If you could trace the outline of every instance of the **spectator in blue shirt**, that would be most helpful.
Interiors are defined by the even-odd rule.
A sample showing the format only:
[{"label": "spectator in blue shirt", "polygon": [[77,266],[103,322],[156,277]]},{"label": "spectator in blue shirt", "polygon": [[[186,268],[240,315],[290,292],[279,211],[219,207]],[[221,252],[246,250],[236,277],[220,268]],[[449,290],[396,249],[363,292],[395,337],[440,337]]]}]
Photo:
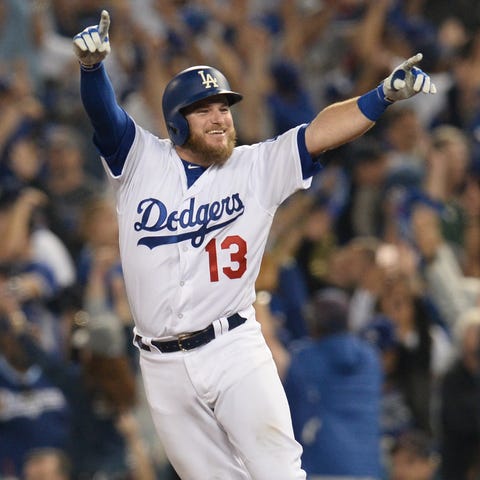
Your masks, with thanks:
[{"label": "spectator in blue shirt", "polygon": [[309,122],[314,118],[315,114],[312,100],[307,91],[301,82],[301,78],[295,64],[291,62],[282,60],[274,63],[271,67],[270,72],[274,87],[272,92],[268,97],[266,102],[273,121],[274,131],[276,135],[280,134],[299,124]]},{"label": "spectator in blue shirt", "polygon": [[[39,364],[31,361],[24,352],[22,347],[9,327],[6,315],[10,315],[5,301],[0,298],[0,478],[20,476],[25,455],[31,449],[44,447],[63,448],[68,439],[70,424],[70,414],[67,400],[60,388],[51,381]],[[0,289],[2,281],[0,277]]]},{"label": "spectator in blue shirt", "polygon": [[303,465],[310,479],[380,479],[380,404],[382,377],[379,357],[371,345],[348,331],[348,297],[338,289],[323,289],[314,295],[306,313],[312,338],[299,346],[292,354],[291,363],[286,375],[285,386],[291,409],[294,429],[297,438],[304,448]]}]

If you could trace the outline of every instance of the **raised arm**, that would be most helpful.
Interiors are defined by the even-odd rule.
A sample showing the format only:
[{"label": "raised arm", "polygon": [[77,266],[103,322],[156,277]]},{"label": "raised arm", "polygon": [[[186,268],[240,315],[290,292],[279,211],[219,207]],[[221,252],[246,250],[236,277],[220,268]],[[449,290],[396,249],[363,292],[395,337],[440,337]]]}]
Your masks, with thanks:
[{"label": "raised arm", "polygon": [[396,101],[409,98],[420,92],[427,94],[435,94],[436,88],[429,76],[416,66],[423,58],[422,54],[418,53],[401,64],[375,89],[361,96],[330,105],[321,111],[306,129],[305,138],[307,150],[314,156],[353,140],[362,135],[371,128],[380,117],[387,107]]},{"label": "raised arm", "polygon": [[118,105],[112,85],[102,62],[110,51],[110,46],[108,34],[110,19],[108,12],[103,9],[99,24],[87,28],[75,36],[73,40],[74,51],[80,63],[81,69],[81,97],[84,107],[94,129],[94,141],[100,152],[105,158],[114,174],[119,174],[129,149],[133,143],[135,128],[132,120],[124,110]]}]

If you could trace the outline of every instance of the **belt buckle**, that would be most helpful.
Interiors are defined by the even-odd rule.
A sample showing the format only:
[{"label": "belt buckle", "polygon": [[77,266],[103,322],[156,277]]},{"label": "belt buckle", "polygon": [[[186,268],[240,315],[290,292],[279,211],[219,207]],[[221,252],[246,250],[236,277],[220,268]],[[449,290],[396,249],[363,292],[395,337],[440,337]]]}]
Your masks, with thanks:
[{"label": "belt buckle", "polygon": [[177,343],[181,351],[187,352],[188,350],[188,349],[183,347],[182,342],[183,341],[193,336],[195,334],[191,333],[182,333],[184,334],[179,334],[177,338]]}]

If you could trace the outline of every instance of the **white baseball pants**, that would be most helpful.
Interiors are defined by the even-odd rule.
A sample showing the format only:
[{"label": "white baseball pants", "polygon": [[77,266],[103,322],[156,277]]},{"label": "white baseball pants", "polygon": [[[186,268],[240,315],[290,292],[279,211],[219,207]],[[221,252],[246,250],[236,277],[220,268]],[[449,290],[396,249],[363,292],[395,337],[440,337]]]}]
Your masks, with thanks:
[{"label": "white baseball pants", "polygon": [[182,480],[303,480],[307,477],[301,467],[301,446],[294,438],[288,403],[271,354],[264,340],[258,323],[251,318],[244,324],[215,339],[206,345],[187,352],[162,353],[157,351],[150,352],[141,350],[140,364],[147,397],[155,426],[168,458]]}]

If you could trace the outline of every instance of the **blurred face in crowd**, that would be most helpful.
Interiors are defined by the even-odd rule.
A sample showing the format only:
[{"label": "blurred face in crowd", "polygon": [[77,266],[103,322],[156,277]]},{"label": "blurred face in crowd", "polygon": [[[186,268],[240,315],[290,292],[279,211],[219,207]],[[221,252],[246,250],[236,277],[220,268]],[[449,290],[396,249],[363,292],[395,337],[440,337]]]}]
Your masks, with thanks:
[{"label": "blurred face in crowd", "polygon": [[236,134],[230,109],[226,98],[222,95],[218,95],[198,102],[188,108],[185,115],[189,125],[190,135],[186,143],[181,147],[177,147],[182,158],[207,167],[213,164],[222,165],[231,156],[236,140]]},{"label": "blurred face in crowd", "polygon": [[470,153],[467,144],[460,137],[447,143],[444,148],[445,153],[449,160],[447,165],[448,167],[447,178],[455,185],[459,185],[465,178],[470,157]]},{"label": "blurred face in crowd", "polygon": [[480,323],[477,325],[472,325],[467,328],[465,332],[463,337],[462,350],[464,363],[471,372],[476,373],[480,373]]},{"label": "blurred face in crowd", "polygon": [[328,269],[327,276],[330,284],[342,288],[351,288],[351,281],[349,273],[349,267],[350,255],[345,247],[333,252],[328,259]]},{"label": "blurred face in crowd", "polygon": [[[31,364],[22,347],[14,334],[9,329],[5,330],[3,324],[0,324],[0,357],[3,357],[8,363],[12,367],[19,373],[25,373],[29,368]],[[0,275],[0,314],[1,314],[10,310],[8,303],[8,295],[4,293],[5,291],[5,285],[6,279]]]},{"label": "blurred face in crowd", "polygon": [[380,301],[380,305],[381,311],[391,319],[395,324],[399,334],[405,333],[414,327],[414,295],[411,287],[409,284],[409,279],[402,275],[397,275],[389,278],[384,287]]},{"label": "blurred face in crowd", "polygon": [[461,130],[456,127],[450,126],[440,126],[433,130],[432,136],[437,153],[441,155],[442,162],[446,169],[445,176],[445,180],[447,183],[448,193],[458,193],[462,189],[467,177],[467,173],[471,155],[469,142],[467,137]]},{"label": "blurred face in crowd", "polygon": [[68,480],[68,476],[62,471],[60,458],[52,452],[53,453],[45,453],[41,455],[37,455],[28,460],[25,465],[23,480]]},{"label": "blurred face in crowd", "polygon": [[415,148],[421,139],[424,132],[418,116],[414,110],[406,108],[399,112],[398,112],[388,129],[388,138],[397,151],[408,152]]},{"label": "blurred face in crowd", "polygon": [[327,236],[332,232],[332,217],[328,210],[327,206],[320,208],[316,208],[312,210],[306,219],[304,230],[306,237],[312,240],[319,240],[323,239]]},{"label": "blurred face in crowd", "polygon": [[400,449],[392,455],[391,464],[391,480],[433,480],[437,466],[437,461],[433,456],[427,457],[421,456],[414,452],[409,450]]},{"label": "blurred face in crowd", "polygon": [[50,146],[49,151],[49,163],[50,169],[53,173],[57,173],[62,171],[65,169],[73,168],[75,169],[82,165],[83,162],[81,152],[74,147],[69,146],[61,144]]},{"label": "blurred face in crowd", "polygon": [[107,199],[94,199],[85,205],[82,214],[82,228],[85,240],[93,247],[100,247],[105,246],[117,248],[118,242],[118,222],[113,204]]},{"label": "blurred face in crowd", "polygon": [[352,287],[354,287],[361,283],[366,281],[367,277],[377,275],[377,270],[374,244],[367,242],[360,241],[360,242],[353,241],[345,247],[348,254],[348,259],[347,270]]},{"label": "blurred face in crowd", "polygon": [[423,256],[427,259],[433,258],[442,242],[442,237],[440,223],[440,219],[438,213],[428,206],[420,205],[414,208],[411,221],[413,237],[416,245]]},{"label": "blurred face in crowd", "polygon": [[40,172],[42,165],[42,161],[39,150],[38,151],[36,144],[32,141],[27,139],[23,139],[16,142],[11,149],[9,161],[10,167],[18,178],[26,182],[34,180]]},{"label": "blurred face in crowd", "polygon": [[373,157],[367,160],[364,160],[355,166],[355,178],[358,183],[363,186],[371,186],[369,187],[383,186],[387,170],[387,158],[384,154],[378,157]]}]

